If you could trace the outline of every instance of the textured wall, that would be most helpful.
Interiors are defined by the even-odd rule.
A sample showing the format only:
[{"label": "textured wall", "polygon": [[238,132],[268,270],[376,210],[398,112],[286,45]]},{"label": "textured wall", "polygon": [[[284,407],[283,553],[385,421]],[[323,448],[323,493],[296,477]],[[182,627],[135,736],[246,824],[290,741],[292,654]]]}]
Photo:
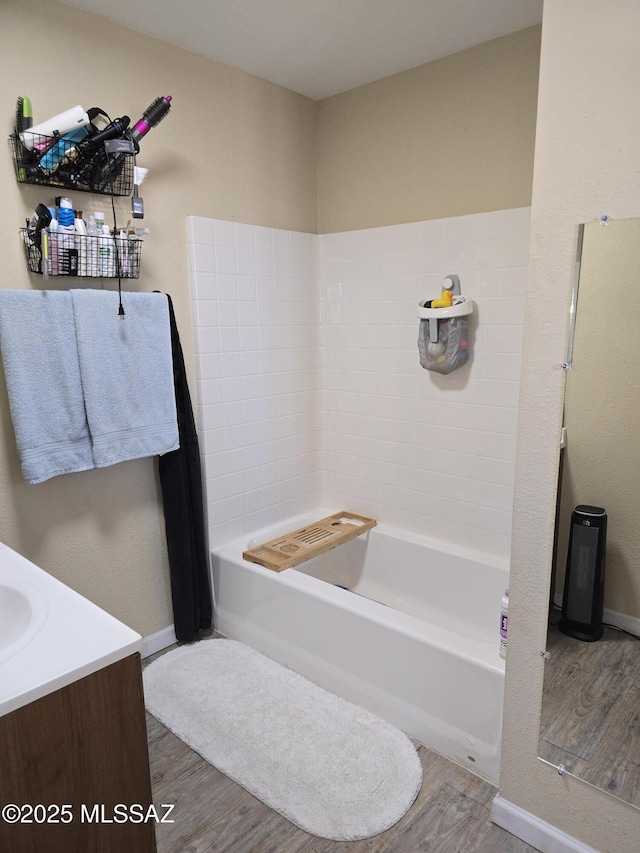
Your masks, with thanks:
[{"label": "textured wall", "polygon": [[[158,94],[173,94],[172,113],[144,140],[139,164],[152,170],[143,188],[147,223],[152,231],[143,248],[142,279],[130,283],[131,289],[164,290],[172,295],[191,377],[195,379],[184,220],[190,215],[302,231],[316,232],[316,144],[324,148],[318,173],[321,179],[331,158],[339,165],[343,156],[323,134],[316,140],[317,104],[259,79],[54,2],[7,0],[0,7],[3,47],[0,53],[0,87],[4,96],[7,135],[12,129],[11,112],[18,94],[30,96],[37,121],[78,103],[101,106],[114,116],[127,112],[134,120]],[[4,385],[0,382],[0,538],[144,634],[161,629],[171,621],[162,513],[153,462],[149,459],[61,478],[36,486],[27,486],[20,475]],[[428,91],[433,107],[442,107],[451,120],[453,103],[458,104],[461,138],[481,89],[497,90],[504,139],[492,154],[484,140],[482,163],[497,163],[517,189],[514,196],[495,195],[492,182],[468,180],[459,185],[455,209],[418,213],[411,199],[424,198],[424,183],[412,195],[401,174],[399,188],[406,205],[385,202],[375,221],[380,224],[529,203],[533,131],[531,103],[535,98],[538,29],[468,54],[463,73],[448,74],[459,66],[454,57],[436,64],[435,73],[415,71],[408,106]],[[55,191],[17,185],[7,156],[0,178],[0,188],[8,214],[0,237],[5,287],[41,287],[41,282],[28,274],[15,232],[39,201],[50,202]],[[394,120],[386,112],[383,98],[371,114],[367,86],[350,96],[351,110],[369,109],[372,142]],[[419,173],[430,141],[429,122],[410,123],[411,148],[395,152],[406,161],[417,157],[413,174]],[[75,204],[85,211],[110,209],[104,197],[76,193]],[[443,206],[450,194],[447,181],[429,186],[429,199],[440,193]],[[465,88],[478,62],[483,70],[474,89]],[[128,203],[116,200],[119,221],[126,221]],[[323,204],[338,185],[327,175]],[[369,200],[356,192],[353,202],[365,213]],[[399,103],[395,77],[384,89]],[[345,200],[340,193],[334,197],[337,211]],[[452,180],[461,162],[452,159]],[[368,167],[372,177],[377,167],[375,157]],[[514,103],[511,74],[519,94]],[[459,100],[452,100],[456,86],[461,88]],[[43,57],[43,62],[25,61],[26,57]]]},{"label": "textured wall", "polygon": [[539,100],[532,208],[531,252],[526,307],[516,470],[509,620],[509,652],[507,660],[501,796],[604,853],[637,853],[640,830],[640,811],[569,776],[562,776],[537,760],[539,714],[544,665],[539,653],[546,641],[547,612],[564,382],[564,374],[559,365],[565,360],[570,299],[578,223],[595,221],[603,212],[615,218],[640,216],[640,171],[638,163],[640,115],[634,107],[640,85],[640,6],[630,0],[612,0],[605,5],[595,0],[546,0],[544,10]]},{"label": "textured wall", "polygon": [[313,393],[318,352],[317,235],[190,216],[188,223],[191,292],[196,349],[197,397],[197,419],[204,465],[209,537],[211,547],[316,507],[315,448],[316,428]]},{"label": "textured wall", "polygon": [[[277,226],[315,230],[315,104],[280,87],[54,2],[7,0],[0,5],[1,39],[0,76],[6,135],[12,131],[12,115],[17,95],[29,95],[37,122],[76,104],[101,106],[114,117],[126,112],[134,121],[159,94],[173,94],[172,112],[142,141],[139,164],[151,170],[142,190],[151,235],[144,241],[141,278],[125,286],[146,291],[160,289],[172,295],[189,368],[193,374],[191,319],[189,304],[185,217],[199,213]],[[171,624],[163,519],[153,459],[145,459],[108,468],[60,477],[39,485],[27,485],[20,474],[3,377],[0,381],[0,539],[143,634],[152,633]],[[17,185],[6,146],[0,178],[4,212],[0,243],[3,287],[40,288],[43,280],[27,272],[17,230],[39,202],[50,203],[57,190]],[[98,208],[111,218],[109,199],[84,193],[70,193],[75,205],[87,214]],[[127,198],[115,200],[120,224],[129,218]]]},{"label": "textured wall", "polygon": [[323,233],[425,220],[530,205],[531,195],[540,37],[540,27],[533,27],[321,101],[318,119],[318,232]]}]

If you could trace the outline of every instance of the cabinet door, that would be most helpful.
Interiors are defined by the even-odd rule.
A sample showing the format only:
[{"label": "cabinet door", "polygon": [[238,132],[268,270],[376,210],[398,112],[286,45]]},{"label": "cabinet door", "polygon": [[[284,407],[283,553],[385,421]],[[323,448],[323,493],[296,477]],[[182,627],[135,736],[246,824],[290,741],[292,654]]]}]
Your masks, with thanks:
[{"label": "cabinet door", "polygon": [[[30,814],[28,809],[23,809],[23,817],[33,821],[10,824],[0,819],[0,849],[20,853],[69,853],[76,851],[99,853],[156,853],[154,820],[139,821],[152,801],[140,659],[139,654],[135,654],[0,718],[0,805],[40,806]],[[132,811],[132,804],[142,807]]]}]

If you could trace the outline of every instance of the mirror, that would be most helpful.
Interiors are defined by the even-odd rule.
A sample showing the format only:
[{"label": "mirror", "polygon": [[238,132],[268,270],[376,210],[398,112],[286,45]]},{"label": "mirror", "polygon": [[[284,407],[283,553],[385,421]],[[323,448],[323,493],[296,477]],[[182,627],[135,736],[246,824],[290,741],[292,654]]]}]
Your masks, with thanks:
[{"label": "mirror", "polygon": [[[555,554],[547,645],[539,743],[540,758],[640,808],[640,508],[640,220],[593,222],[580,228],[581,246],[573,305],[565,400],[566,446],[561,450]],[[607,518],[603,634],[597,641],[584,641],[559,631],[573,509],[582,504],[605,508]],[[572,557],[570,575],[573,583],[575,561]]]}]

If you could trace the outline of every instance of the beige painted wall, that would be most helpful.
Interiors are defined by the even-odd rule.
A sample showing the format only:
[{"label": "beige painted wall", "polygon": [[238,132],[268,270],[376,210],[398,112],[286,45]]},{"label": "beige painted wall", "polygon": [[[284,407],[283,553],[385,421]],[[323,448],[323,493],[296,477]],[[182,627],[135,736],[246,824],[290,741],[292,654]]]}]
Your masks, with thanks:
[{"label": "beige painted wall", "polygon": [[513,531],[510,613],[501,786],[502,797],[605,853],[637,853],[640,834],[640,812],[604,793],[537,761],[539,714],[544,664],[539,651],[545,647],[548,599],[562,407],[565,375],[559,365],[565,360],[577,223],[595,221],[603,212],[617,219],[640,215],[640,172],[638,165],[640,114],[635,106],[640,85],[640,5],[634,0],[546,0],[544,10],[538,115],[532,208],[532,233],[521,388]]},{"label": "beige painted wall", "polygon": [[[278,86],[49,0],[4,0],[0,7],[0,74],[5,134],[9,136],[17,95],[30,96],[36,123],[79,102],[86,107],[101,106],[114,117],[127,113],[134,121],[157,95],[172,94],[174,99],[170,115],[142,141],[139,164],[151,170],[141,192],[151,235],[144,241],[141,280],[125,284],[131,289],[162,290],[172,295],[189,369],[193,378],[192,337],[187,271],[186,215],[192,214],[300,230],[316,231],[315,146],[315,103]],[[143,459],[103,469],[58,477],[39,485],[27,485],[20,474],[3,377],[0,381],[0,539],[145,635],[172,623],[163,517],[154,460]],[[42,288],[42,280],[27,273],[16,230],[39,202],[51,203],[55,189],[20,186],[16,183],[7,147],[0,172],[0,196],[3,200],[3,227],[0,231],[1,287]],[[85,211],[102,210],[110,217],[109,198],[70,192],[75,205]],[[117,200],[118,222],[126,223],[126,199]]]},{"label": "beige painted wall", "polygon": [[559,538],[558,593],[562,594],[572,510],[579,503],[595,504],[605,508],[608,514],[605,607],[638,618],[640,614],[640,533],[637,516],[640,499],[640,443],[637,438],[640,397],[636,364],[639,351],[638,322],[640,315],[640,288],[637,283],[640,266],[640,219],[612,221],[605,228],[595,221],[585,226],[572,367],[566,378],[565,417],[568,439],[564,458]]},{"label": "beige painted wall", "polygon": [[[562,777],[536,760],[548,587],[564,376],[558,365],[564,358],[576,224],[605,212],[615,217],[640,216],[639,114],[635,107],[640,86],[640,9],[634,0],[546,0],[533,203],[533,234],[521,408],[514,527],[512,594],[501,795],[603,851],[636,853],[640,827],[640,812],[567,776]],[[186,272],[185,216],[189,213],[311,231],[316,227],[314,105],[275,86],[51,2],[4,0],[1,9],[0,85],[7,117],[18,94],[29,94],[38,118],[65,108],[75,99],[135,115],[160,93],[174,94],[173,112],[144,142],[141,163],[153,169],[144,193],[152,235],[145,244],[143,289],[167,289],[174,298],[187,355],[192,350]],[[152,462],[146,460],[57,479],[38,486],[26,486],[20,477],[4,389],[0,390],[0,538],[144,633],[166,626],[169,614],[162,520]],[[359,165],[359,139],[405,120],[411,111],[392,83],[378,85],[389,109],[374,122],[365,91],[361,110],[354,101],[354,119],[362,115],[363,134],[353,133],[353,146],[335,149],[336,175],[327,175],[331,139],[340,135],[350,94],[321,117],[319,219],[321,232],[529,204],[530,168],[523,153],[518,170],[508,149],[499,160],[513,187],[496,200],[493,180],[483,183],[485,198],[476,182],[489,165],[485,145],[478,148],[477,168],[463,184],[471,200],[455,190],[463,208],[428,210],[429,199],[450,187],[423,178],[419,167],[398,173],[398,191],[374,175],[388,155],[384,145]],[[2,286],[30,287],[15,229],[44,193],[16,185],[6,159],[0,182],[5,211],[0,239],[3,262]],[[408,162],[428,151],[435,158],[444,146],[456,152],[456,170],[464,174],[469,147],[459,149],[460,139],[470,139],[475,87],[450,112],[460,117],[455,138],[437,126],[439,146],[416,143],[400,131],[386,144]],[[514,149],[531,151],[533,128],[529,113],[534,92],[536,30],[519,36],[530,39],[528,69],[512,75],[522,83],[514,87],[529,105],[515,124],[527,124],[527,131],[515,131]],[[520,115],[509,76],[486,72],[478,76],[509,94],[497,115]],[[374,183],[353,208],[339,185],[355,167],[358,184]],[[429,104],[433,87],[448,84],[448,60],[439,61],[441,70],[429,79]],[[422,118],[419,133],[435,132],[438,116],[432,112]],[[415,104],[415,72],[408,72],[406,102]],[[206,141],[204,156],[196,136],[185,131],[197,122]],[[62,77],[64,62],[78,71]]]},{"label": "beige painted wall", "polygon": [[[151,236],[144,242],[142,279],[127,284],[132,289],[163,290],[172,294],[191,379],[193,375],[191,316],[188,297],[185,217],[190,214],[312,232],[318,231],[316,179],[323,183],[320,198],[324,230],[399,222],[529,204],[539,27],[484,45],[319,105],[267,82],[54,2],[5,0],[0,7],[0,85],[8,136],[16,97],[24,93],[32,99],[36,122],[76,104],[104,107],[113,117],[127,112],[134,121],[157,95],[173,94],[171,114],[143,140],[139,163],[152,171],[142,190]],[[145,635],[171,623],[162,508],[154,463],[149,459],[62,477],[31,487],[21,479],[3,379],[0,383],[0,539]],[[56,190],[17,185],[8,156],[0,173],[0,188],[6,212],[0,238],[4,274],[0,287],[42,287],[41,280],[27,274],[16,230],[39,202],[50,202]],[[362,141],[352,136],[347,113],[359,124],[364,115],[370,154],[357,166],[357,182],[341,188],[341,180],[354,164],[344,154]],[[386,165],[373,220],[366,178],[379,173],[381,153]],[[437,185],[422,177],[425,161],[435,156],[436,147],[447,156],[436,156],[437,171],[447,168],[448,178]],[[73,202],[84,210],[108,209],[107,198],[77,193]],[[349,219],[340,218],[346,192],[351,196]],[[126,221],[126,200],[116,201],[120,221]],[[389,167],[393,160],[403,164],[398,173]],[[488,170],[497,180],[477,179]],[[317,111],[323,112],[316,141]],[[455,130],[455,144],[446,134]]]},{"label": "beige painted wall", "polygon": [[318,226],[321,233],[432,219],[530,205],[531,195],[540,40],[540,27],[533,27],[321,101],[318,119]]}]

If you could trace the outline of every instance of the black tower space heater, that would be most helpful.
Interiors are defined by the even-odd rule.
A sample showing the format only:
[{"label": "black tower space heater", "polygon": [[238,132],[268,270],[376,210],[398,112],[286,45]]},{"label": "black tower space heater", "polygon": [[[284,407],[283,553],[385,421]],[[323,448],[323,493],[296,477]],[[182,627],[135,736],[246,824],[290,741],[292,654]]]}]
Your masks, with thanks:
[{"label": "black tower space heater", "polygon": [[606,550],[607,517],[604,508],[586,505],[578,505],[572,514],[562,608],[562,614],[558,627],[561,632],[580,640],[591,642],[600,639],[604,630],[602,622],[603,617],[604,585]]}]

